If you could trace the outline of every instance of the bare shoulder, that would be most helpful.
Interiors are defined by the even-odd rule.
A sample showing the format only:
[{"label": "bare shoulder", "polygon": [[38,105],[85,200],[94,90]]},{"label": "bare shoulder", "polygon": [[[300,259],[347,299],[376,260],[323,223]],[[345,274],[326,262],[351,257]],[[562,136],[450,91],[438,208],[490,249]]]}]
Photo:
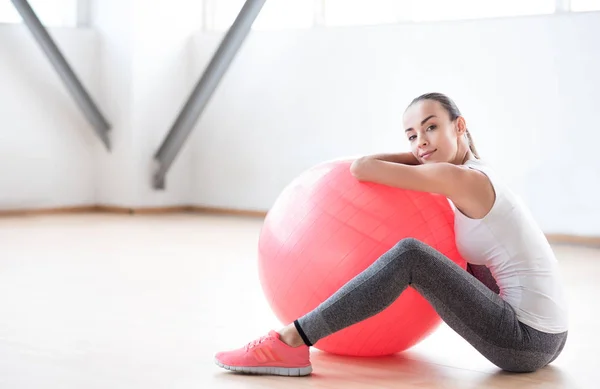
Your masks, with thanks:
[{"label": "bare shoulder", "polygon": [[452,195],[448,196],[461,212],[469,218],[478,219],[485,217],[491,210],[495,202],[496,195],[492,184],[488,176],[482,172],[476,169],[472,169],[466,166],[460,166],[458,175],[460,184]]}]

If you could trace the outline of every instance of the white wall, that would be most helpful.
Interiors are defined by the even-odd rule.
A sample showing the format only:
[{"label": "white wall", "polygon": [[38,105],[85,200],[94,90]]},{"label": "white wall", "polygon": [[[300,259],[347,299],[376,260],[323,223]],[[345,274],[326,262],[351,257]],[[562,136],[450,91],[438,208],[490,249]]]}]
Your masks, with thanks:
[{"label": "white wall", "polygon": [[576,14],[463,22],[287,31],[254,31],[244,44],[203,115],[193,135],[167,177],[167,190],[158,192],[151,189],[152,157],[221,39],[222,34],[196,33],[201,11],[182,14],[186,1],[175,7],[151,6],[140,0],[109,0],[93,2],[94,29],[51,29],[53,36],[114,127],[111,136],[114,151],[106,153],[55,73],[24,26],[0,25],[0,46],[9,53],[0,59],[0,110],[3,126],[0,137],[0,209],[50,207],[98,204],[136,207],[193,204],[232,208],[267,210],[285,186],[305,169],[324,160],[345,156],[407,149],[401,128],[401,115],[406,105],[415,95],[435,90],[450,94],[462,108],[479,149],[525,199],[546,232],[600,235],[600,225],[593,221],[599,216],[600,166],[595,160],[594,146],[600,139],[592,118],[598,103],[600,57],[597,48],[600,31],[600,13]]},{"label": "white wall", "polygon": [[28,209],[100,204],[124,207],[147,207],[191,204],[191,183],[192,173],[191,146],[187,145],[173,165],[167,178],[167,189],[158,191],[152,188],[152,177],[155,166],[152,158],[192,88],[196,75],[190,68],[191,37],[202,21],[201,2],[191,3],[186,0],[151,2],[139,0],[92,0],[92,29],[49,29],[57,44],[112,126],[110,137],[112,149],[107,152],[94,133],[48,61],[24,25],[0,25],[0,46],[9,54],[0,56],[0,111],[3,129],[0,133],[0,209]]},{"label": "white wall", "polygon": [[[342,156],[407,149],[401,126],[402,112],[411,99],[424,92],[441,91],[453,97],[465,115],[481,154],[493,164],[530,206],[544,230],[549,233],[600,234],[600,224],[595,221],[600,215],[600,164],[596,161],[595,145],[600,143],[600,133],[593,117],[600,102],[598,91],[600,85],[600,13],[588,13],[461,22],[252,33],[221,84],[196,130],[194,138],[194,200],[196,204],[245,209],[268,209],[284,186],[303,170],[321,161]],[[196,68],[203,69],[221,37],[214,34],[198,33],[196,37]]]},{"label": "white wall", "polygon": [[153,156],[176,117],[192,86],[192,77],[189,70],[190,38],[202,19],[200,2],[193,4],[186,0],[176,0],[169,2],[149,2],[141,0],[98,0],[93,3],[92,22],[102,37],[102,80],[103,98],[114,124],[112,133],[113,151],[109,154],[97,152],[99,190],[97,199],[99,204],[126,207],[147,207],[189,204],[191,200],[191,154],[189,145],[185,148],[173,165],[168,175],[166,189],[158,191],[152,188],[152,176],[155,168]]},{"label": "white wall", "polygon": [[133,111],[133,129],[137,143],[135,158],[138,167],[136,184],[138,197],[137,206],[189,205],[192,200],[192,151],[191,142],[186,143],[171,167],[166,178],[166,189],[157,191],[150,184],[156,167],[153,157],[170,129],[194,86],[196,73],[192,69],[191,57],[193,53],[192,39],[194,31],[198,30],[202,20],[202,1],[177,0],[149,2],[145,0],[136,0],[133,73],[134,90]]},{"label": "white wall", "polygon": [[97,171],[96,183],[97,181],[96,203],[102,205],[125,206],[134,206],[136,198],[134,185],[136,172],[131,159],[135,149],[135,141],[131,133],[132,129],[133,73],[132,66],[134,45],[133,40],[133,0],[106,0],[102,1],[93,1],[91,11],[93,28],[99,33],[100,69],[99,80],[101,91],[99,101],[105,108],[106,115],[112,127],[110,134],[112,152],[108,153],[100,148],[95,148],[95,156]]},{"label": "white wall", "polygon": [[[21,25],[0,25],[0,120],[0,209],[25,209],[86,205],[95,204],[95,171],[93,148],[97,141],[95,135],[56,73],[27,29]],[[94,31],[54,28],[49,31],[75,71],[92,96],[97,97],[99,88],[98,77],[98,36]]]}]

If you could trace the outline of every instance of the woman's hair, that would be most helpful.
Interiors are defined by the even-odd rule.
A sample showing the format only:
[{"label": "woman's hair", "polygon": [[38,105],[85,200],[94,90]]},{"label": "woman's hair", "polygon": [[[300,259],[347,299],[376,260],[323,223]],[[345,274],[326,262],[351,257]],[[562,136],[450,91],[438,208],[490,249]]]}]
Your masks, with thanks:
[{"label": "woman's hair", "polygon": [[[439,102],[442,106],[449,114],[451,121],[456,120],[461,114],[457,106],[452,99],[445,95],[441,93],[428,93],[420,96],[416,98],[410,103],[409,107],[420,101],[427,100],[433,100]],[[469,147],[474,156],[478,159],[480,159],[479,155],[474,144],[470,133],[468,129],[466,131],[466,135],[468,142]]]}]

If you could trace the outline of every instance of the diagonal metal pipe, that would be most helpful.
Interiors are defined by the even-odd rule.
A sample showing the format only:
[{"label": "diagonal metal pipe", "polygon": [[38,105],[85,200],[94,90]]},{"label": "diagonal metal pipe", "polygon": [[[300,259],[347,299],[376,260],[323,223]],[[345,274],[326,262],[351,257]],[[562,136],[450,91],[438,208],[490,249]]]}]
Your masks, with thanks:
[{"label": "diagonal metal pipe", "polygon": [[53,66],[84,115],[102,141],[108,151],[110,149],[110,141],[108,136],[108,132],[111,127],[77,77],[28,2],[27,0],[11,0],[14,6],[21,16],[24,22]]},{"label": "diagonal metal pipe", "polygon": [[251,29],[252,25],[259,14],[266,0],[247,0],[223,39],[204,72],[175,121],[170,130],[154,157],[158,164],[158,168],[154,176],[153,185],[155,189],[164,189],[166,175],[211,97],[216,88]]}]

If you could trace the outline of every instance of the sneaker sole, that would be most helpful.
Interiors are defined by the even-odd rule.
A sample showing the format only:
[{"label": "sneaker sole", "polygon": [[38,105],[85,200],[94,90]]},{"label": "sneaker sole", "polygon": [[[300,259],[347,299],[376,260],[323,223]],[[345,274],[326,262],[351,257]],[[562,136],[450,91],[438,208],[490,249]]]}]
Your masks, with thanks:
[{"label": "sneaker sole", "polygon": [[232,371],[249,374],[265,374],[269,375],[290,376],[305,376],[311,374],[312,370],[312,366],[297,368],[275,367],[255,367],[233,366],[226,365],[215,359],[215,363],[222,368]]}]

